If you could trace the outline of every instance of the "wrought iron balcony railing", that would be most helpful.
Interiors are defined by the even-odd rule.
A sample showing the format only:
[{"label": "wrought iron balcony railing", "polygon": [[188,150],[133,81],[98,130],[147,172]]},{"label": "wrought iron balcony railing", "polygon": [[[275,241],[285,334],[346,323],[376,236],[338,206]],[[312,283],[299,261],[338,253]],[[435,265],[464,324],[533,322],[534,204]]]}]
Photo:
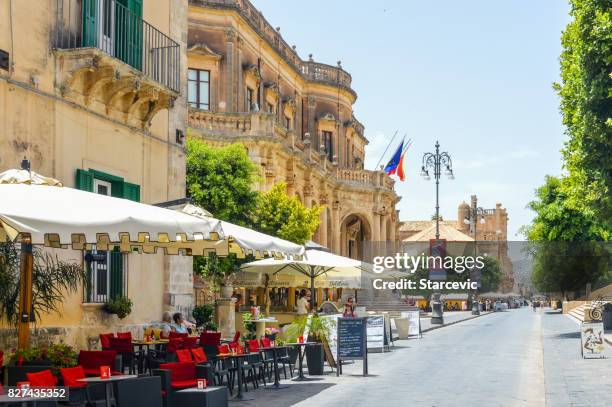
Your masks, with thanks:
[{"label": "wrought iron balcony railing", "polygon": [[136,69],[157,82],[176,92],[180,90],[180,45],[141,18],[142,10],[134,7],[128,9],[126,0],[56,0],[56,21],[53,38],[53,46],[58,49],[97,48],[107,54],[120,60]]}]

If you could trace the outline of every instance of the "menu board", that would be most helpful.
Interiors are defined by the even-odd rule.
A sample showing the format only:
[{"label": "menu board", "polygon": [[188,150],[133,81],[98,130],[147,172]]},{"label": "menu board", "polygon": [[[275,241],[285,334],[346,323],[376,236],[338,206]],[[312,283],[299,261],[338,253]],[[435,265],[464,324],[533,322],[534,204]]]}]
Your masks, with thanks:
[{"label": "menu board", "polygon": [[418,310],[413,311],[401,312],[401,318],[405,318],[408,319],[408,336],[414,336],[421,337],[420,316],[420,311]]},{"label": "menu board", "polygon": [[384,316],[380,315],[376,315],[367,317],[367,349],[378,348],[384,348],[385,342],[385,331]]},{"label": "menu board", "polygon": [[361,318],[339,318],[338,321],[337,353],[341,359],[362,358],[365,352],[364,345],[364,328],[365,320]]},{"label": "menu board", "polygon": [[605,350],[606,346],[604,338],[604,327],[602,322],[596,322],[594,323],[586,322],[581,323],[581,347],[582,357],[587,359],[592,358],[605,358]]},{"label": "menu board", "polygon": [[337,375],[342,374],[342,360],[363,359],[363,376],[367,375],[367,322],[369,318],[364,318],[358,317],[356,318],[338,318],[337,321]]}]

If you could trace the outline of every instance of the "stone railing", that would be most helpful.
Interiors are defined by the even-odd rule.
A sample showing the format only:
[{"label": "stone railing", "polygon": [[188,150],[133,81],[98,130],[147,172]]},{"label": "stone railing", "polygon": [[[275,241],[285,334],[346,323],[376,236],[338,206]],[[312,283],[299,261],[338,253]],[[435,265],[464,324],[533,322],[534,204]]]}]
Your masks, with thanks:
[{"label": "stone railing", "polygon": [[249,0],[189,0],[191,4],[217,8],[227,8],[236,10],[258,33],[262,37],[272,46],[277,53],[295,69],[303,75],[305,79],[316,82],[320,82],[340,86],[354,93],[350,86],[352,81],[351,76],[348,72],[344,71],[340,65],[333,66],[316,62],[311,59],[307,61],[303,61],[299,56],[294,47],[290,46],[282,37],[279,30],[273,27],[253,5]]},{"label": "stone railing", "polygon": [[345,71],[339,66],[335,67],[330,65],[320,63],[312,61],[308,61],[301,64],[301,71],[305,78],[310,81],[327,83],[341,86],[350,89],[352,79],[349,73]]},{"label": "stone railing", "polygon": [[191,127],[214,131],[226,131],[243,133],[251,130],[252,126],[250,114],[230,113],[216,113],[194,109],[190,109],[189,114],[189,124]]},{"label": "stone railing", "polygon": [[388,190],[393,190],[394,186],[394,181],[384,173],[380,171],[376,171],[355,169],[338,168],[336,171],[336,178],[338,181],[371,187],[381,187]]}]

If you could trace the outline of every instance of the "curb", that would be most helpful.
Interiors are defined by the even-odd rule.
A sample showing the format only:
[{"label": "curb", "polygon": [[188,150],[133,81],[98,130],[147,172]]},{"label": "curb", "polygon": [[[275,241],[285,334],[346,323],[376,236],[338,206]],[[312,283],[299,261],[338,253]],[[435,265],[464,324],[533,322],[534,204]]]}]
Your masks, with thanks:
[{"label": "curb", "polygon": [[424,330],[422,330],[422,333],[428,332],[434,330],[449,326],[466,321],[467,321],[480,317],[487,315],[493,314],[495,312],[491,311],[489,311],[485,313],[481,313],[480,315],[475,315],[468,318],[463,319],[456,321],[451,322],[436,326],[433,326]]}]

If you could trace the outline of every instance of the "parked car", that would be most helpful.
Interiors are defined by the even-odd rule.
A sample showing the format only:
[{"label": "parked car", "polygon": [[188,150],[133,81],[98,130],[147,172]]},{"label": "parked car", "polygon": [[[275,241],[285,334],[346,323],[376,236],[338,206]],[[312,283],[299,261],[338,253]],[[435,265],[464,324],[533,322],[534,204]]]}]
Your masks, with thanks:
[{"label": "parked car", "polygon": [[496,312],[501,311],[505,311],[509,308],[508,307],[507,303],[499,301],[496,301],[494,304],[493,310]]}]

